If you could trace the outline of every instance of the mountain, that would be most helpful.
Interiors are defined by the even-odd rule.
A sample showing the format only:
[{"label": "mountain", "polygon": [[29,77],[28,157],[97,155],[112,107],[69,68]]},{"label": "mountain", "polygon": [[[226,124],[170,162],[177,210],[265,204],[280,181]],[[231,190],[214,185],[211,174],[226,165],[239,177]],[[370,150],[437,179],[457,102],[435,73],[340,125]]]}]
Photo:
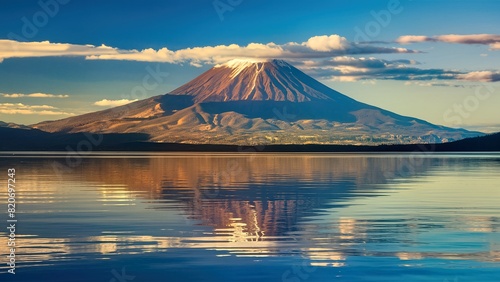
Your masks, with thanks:
[{"label": "mountain", "polygon": [[167,94],[153,97],[111,109],[55,121],[42,122],[32,127],[49,132],[136,133],[148,134],[151,142],[162,142],[202,144],[229,144],[244,145],[267,144],[378,144],[439,143],[482,135],[482,133],[434,125],[423,120],[404,116],[356,101],[322,84],[286,62],[279,60],[254,61],[248,60],[235,60],[214,67],[193,80]]},{"label": "mountain", "polygon": [[8,123],[6,122],[0,121],[0,128],[9,128],[24,129],[28,130],[33,128],[24,125],[12,123]]}]

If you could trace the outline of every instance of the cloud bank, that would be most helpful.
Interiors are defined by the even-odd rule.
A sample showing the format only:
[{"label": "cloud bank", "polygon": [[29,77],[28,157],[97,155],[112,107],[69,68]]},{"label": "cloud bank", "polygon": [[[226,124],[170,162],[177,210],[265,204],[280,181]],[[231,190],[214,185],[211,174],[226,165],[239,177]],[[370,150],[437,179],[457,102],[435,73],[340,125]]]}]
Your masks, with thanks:
[{"label": "cloud bank", "polygon": [[53,43],[48,41],[36,42],[21,42],[13,40],[0,40],[0,59],[13,58],[42,57],[74,56],[89,56],[93,55],[116,54],[117,49],[103,45],[99,46],[89,45],[81,45],[62,43]]},{"label": "cloud bank", "polygon": [[[43,57],[80,57],[90,60],[118,60],[180,64],[188,64],[199,67],[206,65],[220,64],[236,58],[257,59],[274,58],[287,60],[316,78],[350,81],[382,79],[418,81],[427,80],[455,80],[489,82],[500,81],[497,71],[484,71],[466,72],[457,70],[435,69],[423,69],[416,66],[420,64],[413,60],[384,60],[371,57],[359,57],[371,54],[408,54],[421,52],[404,48],[390,47],[382,47],[367,43],[361,44],[350,42],[344,37],[335,35],[327,35],[313,36],[303,42],[290,42],[282,44],[270,43],[253,43],[243,46],[236,44],[185,48],[174,51],[165,47],[157,50],[150,48],[142,50],[125,50],[104,45],[98,46],[61,43],[52,43],[48,41],[38,42],[20,42],[12,40],[0,40],[0,62],[5,59],[16,58]],[[491,50],[500,50],[500,35],[486,34],[458,35],[450,34],[435,36],[407,35],[399,37],[395,42],[402,44],[425,42],[442,42],[462,44],[478,44],[489,45]],[[37,97],[42,98],[64,98],[68,96],[37,93],[31,94],[4,94],[5,98]],[[94,105],[105,107],[117,106],[132,102],[131,100],[109,100],[105,99],[94,103]]]},{"label": "cloud bank", "polygon": [[89,60],[123,60],[149,62],[162,62],[179,64],[188,63],[197,66],[204,64],[213,64],[222,63],[237,58],[263,58],[296,59],[328,58],[343,55],[366,54],[413,53],[418,52],[404,48],[388,47],[381,47],[362,44],[360,45],[350,42],[345,38],[338,35],[322,35],[312,37],[304,42],[289,42],[284,44],[268,43],[251,43],[245,46],[241,46],[237,44],[210,46],[187,48],[174,51],[165,47],[157,50],[150,48],[142,50],[125,50],[104,45],[99,46],[89,45],[80,45],[64,43],[53,43],[48,41],[38,42],[20,42],[12,40],[0,40],[0,61],[11,58],[46,57],[83,57]]},{"label": "cloud bank", "polygon": [[424,69],[415,67],[421,63],[413,60],[386,60],[369,57],[367,58],[363,57],[359,58],[347,56],[333,58],[329,60],[310,60],[295,64],[298,67],[311,75],[322,79],[340,81],[352,81],[379,79],[380,80],[402,80],[413,81],[436,80],[458,80],[484,82],[493,82],[500,81],[500,72],[487,71],[471,72],[463,72],[456,70],[436,69]]}]

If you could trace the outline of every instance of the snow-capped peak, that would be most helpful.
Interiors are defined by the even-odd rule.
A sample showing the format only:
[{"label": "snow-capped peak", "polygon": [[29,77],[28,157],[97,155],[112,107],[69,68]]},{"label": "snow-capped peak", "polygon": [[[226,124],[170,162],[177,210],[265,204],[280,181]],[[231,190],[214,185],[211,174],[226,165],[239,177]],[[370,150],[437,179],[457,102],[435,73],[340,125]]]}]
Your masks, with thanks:
[{"label": "snow-capped peak", "polygon": [[290,66],[286,61],[278,59],[269,59],[249,58],[241,58],[237,59],[234,59],[222,64],[218,64],[213,67],[217,68],[221,67],[238,68],[251,66],[255,64],[267,63],[271,63],[277,66],[285,67],[289,67]]},{"label": "snow-capped peak", "polygon": [[267,64],[269,63],[277,67],[291,67],[288,63],[282,60],[274,59],[270,59],[248,58],[242,59],[234,59],[227,62],[223,64],[219,64],[213,67],[220,68],[224,67],[234,69],[231,73],[231,78],[235,77],[244,70],[250,67],[256,67],[256,70],[258,70],[262,64]]}]

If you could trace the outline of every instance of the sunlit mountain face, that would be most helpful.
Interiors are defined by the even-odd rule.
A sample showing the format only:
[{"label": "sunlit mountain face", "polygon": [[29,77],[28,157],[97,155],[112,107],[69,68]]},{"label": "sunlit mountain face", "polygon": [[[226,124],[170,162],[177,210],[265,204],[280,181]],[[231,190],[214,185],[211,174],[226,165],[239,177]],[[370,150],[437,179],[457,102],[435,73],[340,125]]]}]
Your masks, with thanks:
[{"label": "sunlit mountain face", "polygon": [[150,98],[107,110],[56,121],[44,122],[34,125],[35,128],[51,132],[133,133],[144,133],[149,135],[150,142],[175,142],[205,144],[235,144],[244,145],[267,144],[367,144],[438,143],[482,135],[481,133],[435,125],[419,119],[399,115],[352,99],[322,84],[283,60],[233,60],[223,64],[217,65],[191,81],[167,94]]}]

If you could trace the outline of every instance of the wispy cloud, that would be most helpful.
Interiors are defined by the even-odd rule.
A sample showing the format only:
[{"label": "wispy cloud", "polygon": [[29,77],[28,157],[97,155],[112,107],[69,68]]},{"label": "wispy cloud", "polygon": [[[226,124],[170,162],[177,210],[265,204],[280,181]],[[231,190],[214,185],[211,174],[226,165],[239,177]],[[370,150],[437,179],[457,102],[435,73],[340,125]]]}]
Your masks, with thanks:
[{"label": "wispy cloud", "polygon": [[62,111],[54,106],[46,105],[28,105],[21,103],[0,103],[0,114],[25,115],[74,115],[74,114]]},{"label": "wispy cloud", "polygon": [[3,59],[14,58],[41,57],[58,57],[63,56],[84,57],[89,60],[124,60],[150,62],[183,63],[189,63],[193,65],[224,63],[229,60],[237,58],[266,58],[295,59],[328,58],[336,56],[359,54],[415,53],[416,51],[404,48],[388,47],[382,47],[363,44],[358,44],[350,42],[345,38],[338,35],[322,35],[312,37],[304,42],[290,42],[282,44],[270,43],[251,43],[245,46],[235,44],[187,48],[174,51],[165,47],[157,50],[150,48],[142,50],[125,50],[104,45],[99,46],[89,45],[80,45],[64,43],[52,43],[48,41],[38,42],[20,42],[12,40],[0,40],[0,63]]},{"label": "wispy cloud", "polygon": [[320,67],[334,67],[332,68],[349,66],[361,69],[380,69],[394,67],[403,67],[409,65],[416,65],[421,63],[414,60],[400,59],[402,60],[385,60],[372,57],[360,57],[342,56],[328,60],[312,61],[314,60],[305,61],[302,63],[298,63],[305,68]]},{"label": "wispy cloud", "polygon": [[468,85],[458,84],[446,82],[441,82],[431,81],[427,82],[419,81],[409,81],[405,82],[405,85],[413,85],[425,87],[447,87],[464,88],[473,87],[475,86]]},{"label": "wispy cloud", "polygon": [[138,101],[137,99],[133,100],[124,99],[116,100],[112,100],[104,99],[94,103],[94,105],[98,106],[107,107],[114,107],[124,105],[133,102]]},{"label": "wispy cloud", "polygon": [[500,50],[500,35],[492,34],[473,34],[467,35],[450,34],[446,35],[431,36],[415,35],[410,35],[400,36],[396,41],[397,43],[404,44],[416,43],[425,42],[441,42],[457,44],[472,44],[489,45],[491,50]]},{"label": "wispy cloud", "polygon": [[486,71],[475,71],[477,72],[472,72],[458,75],[457,78],[461,80],[471,81],[486,82],[496,82],[500,81],[500,72]]},{"label": "wispy cloud", "polygon": [[67,98],[70,96],[68,95],[62,95],[50,94],[42,93],[22,94],[18,93],[8,94],[2,93],[1,96],[7,98],[22,98],[26,97],[31,98]]}]

